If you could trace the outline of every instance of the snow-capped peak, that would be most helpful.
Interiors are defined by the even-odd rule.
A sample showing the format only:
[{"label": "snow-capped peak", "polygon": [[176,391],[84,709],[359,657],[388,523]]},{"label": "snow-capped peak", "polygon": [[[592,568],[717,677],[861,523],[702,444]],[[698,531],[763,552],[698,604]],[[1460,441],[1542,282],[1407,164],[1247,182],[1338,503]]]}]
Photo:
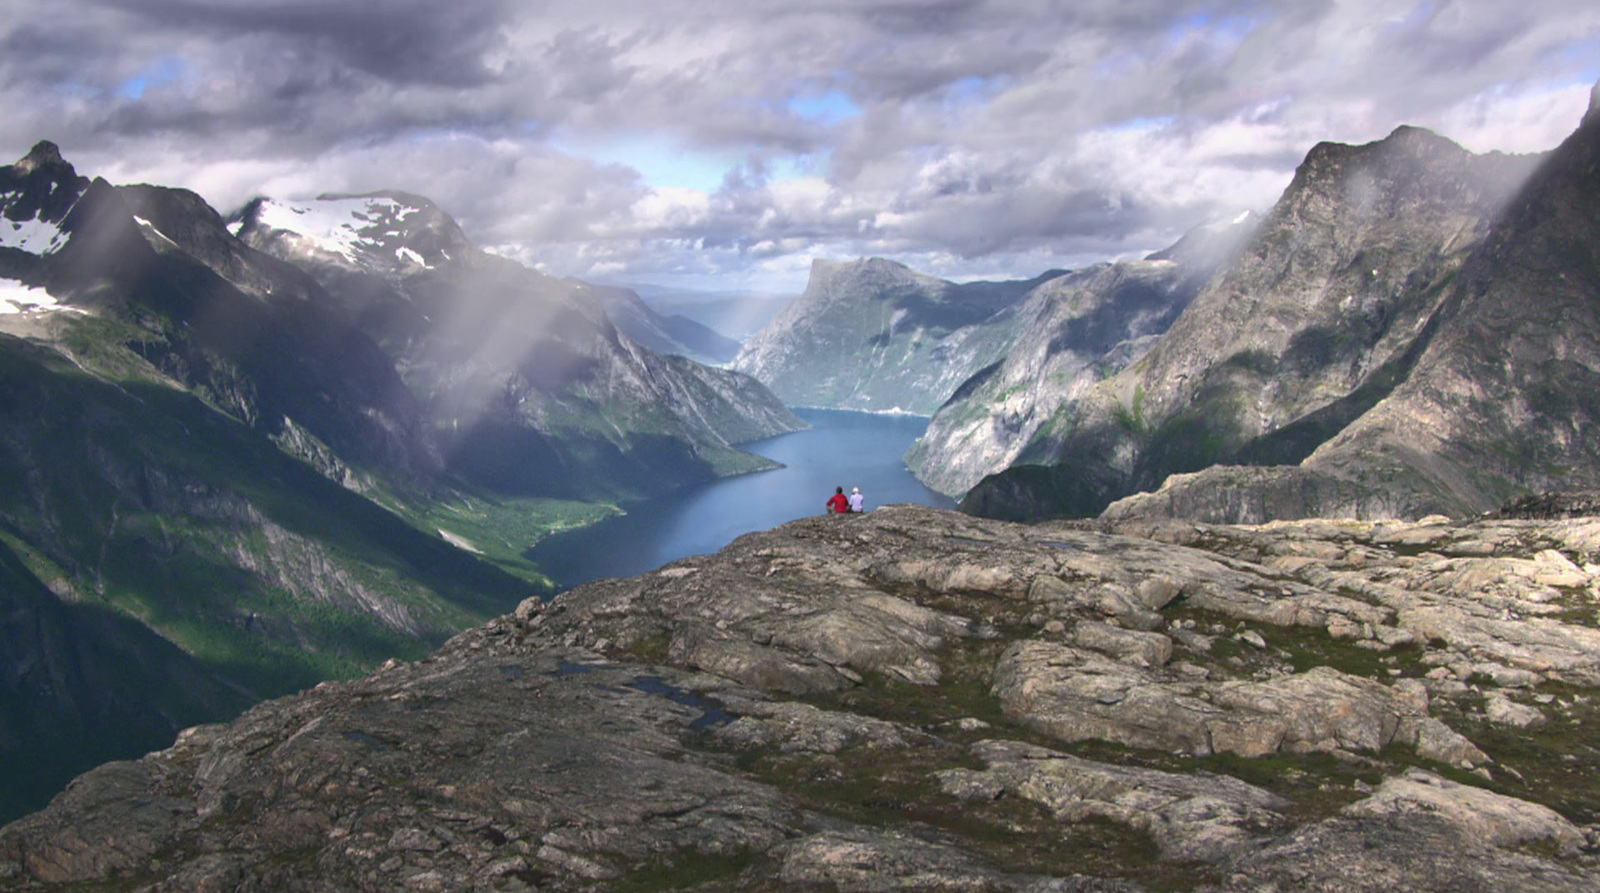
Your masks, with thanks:
[{"label": "snow-capped peak", "polygon": [[325,261],[340,262],[370,271],[402,275],[432,268],[450,258],[444,247],[456,230],[443,214],[385,195],[348,197],[326,197],[313,200],[288,202],[264,199],[257,202],[252,213],[233,227],[236,236],[248,229],[281,238],[300,251]]},{"label": "snow-capped peak", "polygon": [[256,220],[259,227],[296,234],[306,248],[343,257],[352,263],[359,263],[364,253],[381,246],[383,225],[390,220],[400,220],[416,209],[406,208],[391,199],[375,198],[350,198],[288,203],[268,200],[261,204]]}]

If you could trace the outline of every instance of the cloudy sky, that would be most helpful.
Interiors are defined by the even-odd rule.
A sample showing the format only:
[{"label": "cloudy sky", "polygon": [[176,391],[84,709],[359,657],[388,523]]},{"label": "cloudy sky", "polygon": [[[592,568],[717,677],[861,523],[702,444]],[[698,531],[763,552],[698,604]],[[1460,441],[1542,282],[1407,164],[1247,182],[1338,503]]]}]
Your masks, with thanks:
[{"label": "cloudy sky", "polygon": [[1316,141],[1370,142],[1403,123],[1431,127],[1475,151],[1545,151],[1576,127],[1600,72],[1600,4],[1590,0],[1382,0],[1250,2],[1167,0],[78,0],[0,0],[0,161],[20,158],[37,139],[52,139],[83,174],[193,188],[225,214],[256,194],[283,198],[395,188],[431,196],[482,245],[561,275],[706,289],[798,293],[813,257],[887,256],[948,278],[1031,276],[1048,268],[1155,250],[1206,218],[1270,206]]}]

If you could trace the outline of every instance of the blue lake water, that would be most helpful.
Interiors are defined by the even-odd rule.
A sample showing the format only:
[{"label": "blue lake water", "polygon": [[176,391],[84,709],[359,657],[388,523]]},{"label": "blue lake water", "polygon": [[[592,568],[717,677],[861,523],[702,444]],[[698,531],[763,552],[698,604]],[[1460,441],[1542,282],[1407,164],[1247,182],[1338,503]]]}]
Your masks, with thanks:
[{"label": "blue lake water", "polygon": [[877,505],[908,502],[954,509],[955,501],[920,484],[903,465],[904,452],[926,430],[929,420],[923,417],[824,410],[795,410],[812,428],[752,443],[742,448],[785,464],[784,468],[722,480],[628,507],[628,514],[545,539],[531,550],[530,557],[564,588],[602,577],[624,577],[643,573],[684,556],[716,552],[743,533],[767,529],[805,516],[825,513],[824,503],[837,487],[860,487],[869,511]]}]

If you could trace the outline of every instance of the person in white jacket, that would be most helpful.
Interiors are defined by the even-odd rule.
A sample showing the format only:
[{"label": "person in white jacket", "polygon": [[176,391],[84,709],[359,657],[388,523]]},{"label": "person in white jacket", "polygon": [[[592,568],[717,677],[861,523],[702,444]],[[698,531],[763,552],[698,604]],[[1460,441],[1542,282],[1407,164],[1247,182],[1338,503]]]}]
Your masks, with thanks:
[{"label": "person in white jacket", "polygon": [[859,489],[853,486],[851,495],[849,497],[850,510],[855,513],[859,513],[864,512],[864,498]]}]

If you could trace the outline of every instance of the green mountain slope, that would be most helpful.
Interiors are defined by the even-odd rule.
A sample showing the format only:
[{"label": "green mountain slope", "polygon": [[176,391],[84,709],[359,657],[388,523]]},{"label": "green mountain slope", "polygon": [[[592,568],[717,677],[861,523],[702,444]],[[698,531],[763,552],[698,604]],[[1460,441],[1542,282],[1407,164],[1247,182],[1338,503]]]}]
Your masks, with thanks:
[{"label": "green mountain slope", "polygon": [[[343,488],[228,415],[179,387],[118,343],[126,324],[57,313],[55,345],[0,334],[0,540],[4,546],[6,598],[35,604],[31,610],[74,632],[73,651],[37,653],[47,638],[36,627],[13,625],[1,650],[10,685],[0,696],[17,703],[19,682],[31,673],[85,679],[79,691],[58,688],[50,705],[35,701],[22,713],[30,723],[89,728],[80,754],[54,754],[38,772],[61,780],[101,759],[136,755],[187,724],[226,717],[251,700],[299,690],[323,679],[353,676],[390,657],[417,658],[461,628],[506,611],[539,588],[419,529],[368,499]],[[76,669],[79,653],[120,655],[146,704],[125,710],[128,733],[107,744],[86,718],[106,713],[120,696]],[[0,736],[0,759],[21,760],[38,749],[35,736]],[[0,793],[25,799],[46,783]]]}]

